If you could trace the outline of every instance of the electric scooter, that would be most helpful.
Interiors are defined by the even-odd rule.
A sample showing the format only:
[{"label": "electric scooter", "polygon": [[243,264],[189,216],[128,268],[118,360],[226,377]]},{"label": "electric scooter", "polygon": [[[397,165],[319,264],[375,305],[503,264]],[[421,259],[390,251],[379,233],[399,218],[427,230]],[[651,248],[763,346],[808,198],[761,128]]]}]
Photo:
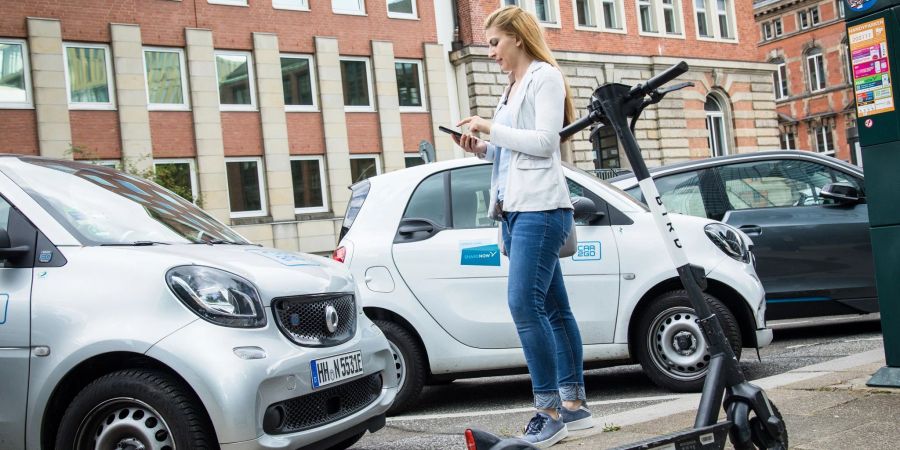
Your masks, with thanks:
[{"label": "electric scooter", "polygon": [[[677,271],[694,309],[700,318],[698,322],[709,346],[711,358],[693,428],[618,447],[617,450],[628,450],[664,448],[674,450],[702,449],[709,450],[724,448],[727,436],[736,450],[766,449],[783,450],[788,449],[788,433],[780,413],[761,388],[748,382],[717,318],[705,301],[702,292],[707,287],[704,268],[690,264],[671,220],[643,159],[633,131],[636,123],[645,107],[658,103],[669,93],[694,85],[688,82],[666,87],[661,87],[689,70],[687,62],[680,62],[644,83],[630,87],[619,83],[606,83],[595,90],[588,106],[588,114],[567,126],[559,134],[564,139],[592,125],[599,124],[591,134],[591,140],[597,139],[599,127],[612,126],[638,180],[641,191],[648,204],[659,232],[663,236],[667,252]],[[530,449],[537,448],[520,439],[502,439],[490,433],[474,429],[466,429],[465,438],[469,450],[499,450]],[[726,412],[726,420],[717,422],[721,406]]]}]

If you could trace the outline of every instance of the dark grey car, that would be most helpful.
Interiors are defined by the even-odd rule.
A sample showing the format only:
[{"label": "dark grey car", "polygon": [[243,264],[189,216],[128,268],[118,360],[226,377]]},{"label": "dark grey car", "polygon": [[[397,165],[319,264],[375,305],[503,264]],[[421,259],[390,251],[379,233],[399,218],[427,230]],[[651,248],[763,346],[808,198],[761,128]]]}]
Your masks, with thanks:
[{"label": "dark grey car", "polygon": [[[758,272],[766,292],[768,319],[878,312],[863,172],[861,168],[830,157],[803,151],[770,151],[697,160],[655,168],[650,171],[669,211],[716,219],[739,228],[753,239]],[[622,175],[608,180],[642,202],[642,196],[634,175]]]}]

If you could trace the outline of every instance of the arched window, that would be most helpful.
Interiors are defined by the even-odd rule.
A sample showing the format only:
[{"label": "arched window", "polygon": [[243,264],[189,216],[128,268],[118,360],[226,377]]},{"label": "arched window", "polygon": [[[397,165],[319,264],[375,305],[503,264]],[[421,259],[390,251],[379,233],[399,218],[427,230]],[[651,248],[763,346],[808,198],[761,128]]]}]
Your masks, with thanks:
[{"label": "arched window", "polygon": [[815,47],[806,52],[807,71],[810,91],[812,92],[824,89],[826,86],[826,75],[824,67],[824,56],[821,49],[817,47]]},{"label": "arched window", "polygon": [[708,133],[708,142],[711,153],[711,157],[729,155],[728,140],[726,130],[725,112],[720,100],[713,95],[708,95],[705,104],[706,120],[706,125]]}]

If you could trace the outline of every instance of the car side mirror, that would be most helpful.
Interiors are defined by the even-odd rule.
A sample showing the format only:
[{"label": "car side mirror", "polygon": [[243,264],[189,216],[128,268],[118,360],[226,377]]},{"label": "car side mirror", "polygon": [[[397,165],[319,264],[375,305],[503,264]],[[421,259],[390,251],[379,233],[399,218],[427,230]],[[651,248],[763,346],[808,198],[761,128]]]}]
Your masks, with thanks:
[{"label": "car side mirror", "polygon": [[824,186],[819,195],[825,198],[834,200],[837,204],[852,204],[859,203],[861,199],[860,198],[858,189],[850,184],[845,182],[839,182],[835,183],[830,183]]},{"label": "car side mirror", "polygon": [[575,196],[571,198],[574,209],[574,217],[577,222],[582,221],[588,225],[592,224],[604,217],[605,213],[599,211],[593,200],[585,197]]},{"label": "car side mirror", "polygon": [[9,261],[14,261],[23,256],[27,255],[29,251],[29,246],[23,246],[11,247],[11,244],[8,232],[5,228],[0,228],[0,262]]}]

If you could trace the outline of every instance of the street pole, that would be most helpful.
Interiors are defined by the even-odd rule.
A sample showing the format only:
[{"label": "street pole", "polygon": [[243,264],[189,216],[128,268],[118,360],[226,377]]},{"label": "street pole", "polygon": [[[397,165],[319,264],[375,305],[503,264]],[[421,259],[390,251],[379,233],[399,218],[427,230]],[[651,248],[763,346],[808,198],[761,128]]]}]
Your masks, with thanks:
[{"label": "street pole", "polygon": [[865,170],[865,188],[868,208],[873,254],[886,361],[886,366],[879,369],[867,383],[869,386],[900,387],[900,204],[897,200],[900,189],[900,113],[897,109],[898,90],[895,84],[900,76],[900,0],[843,0],[845,9],[851,64],[857,107],[857,127]]}]

